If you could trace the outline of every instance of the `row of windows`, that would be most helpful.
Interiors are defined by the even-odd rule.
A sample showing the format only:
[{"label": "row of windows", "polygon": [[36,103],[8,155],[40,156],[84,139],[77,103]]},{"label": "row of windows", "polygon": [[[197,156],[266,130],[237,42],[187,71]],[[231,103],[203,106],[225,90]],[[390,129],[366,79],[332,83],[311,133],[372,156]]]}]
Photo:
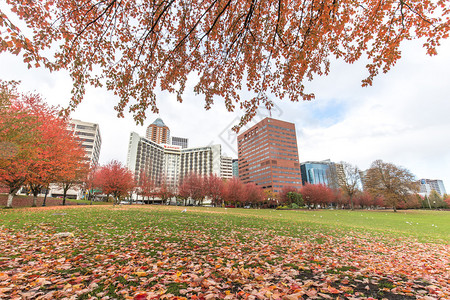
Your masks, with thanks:
[{"label": "row of windows", "polygon": [[297,184],[301,184],[301,182],[297,181],[287,181],[279,180],[275,180],[272,182],[283,183],[288,183]]},{"label": "row of windows", "polygon": [[298,162],[297,161],[299,160],[295,158],[283,157],[275,156],[271,155],[270,157],[272,158],[284,160],[289,160]]},{"label": "row of windows", "polygon": [[240,144],[239,151],[243,150],[247,150],[248,151],[254,146],[259,145],[259,142],[265,139],[266,138],[266,134],[263,134],[256,137],[256,138],[249,141],[245,141]]},{"label": "row of windows", "polygon": [[272,128],[274,128],[283,130],[293,132],[295,132],[295,130],[293,129],[282,127],[274,125],[269,124],[268,126]]},{"label": "row of windows", "polygon": [[300,175],[300,172],[289,172],[279,171],[275,170],[274,173],[281,174],[285,174],[296,175]]},{"label": "row of windows", "polygon": [[75,132],[76,135],[81,136],[89,136],[94,137],[95,135],[94,133],[84,132]]},{"label": "row of windows", "polygon": [[288,136],[295,137],[297,136],[294,134],[292,134],[288,133],[275,130],[269,130],[269,131],[274,133],[277,134],[281,134],[281,136],[277,136],[285,139],[287,138],[288,139],[293,139],[288,137]]},{"label": "row of windows", "polygon": [[293,144],[291,145],[282,144],[276,143],[269,143],[272,145],[281,146],[289,148],[293,148],[297,149],[297,146],[295,142],[289,141],[285,141],[277,139],[271,139],[271,141],[284,142],[282,143]]},{"label": "row of windows", "polygon": [[290,152],[295,153],[297,154],[297,150],[284,149],[282,148],[272,147],[272,149],[286,152]]},{"label": "row of windows", "polygon": [[[271,151],[270,153],[275,154],[287,156],[297,157],[297,154],[293,154],[280,152]],[[282,159],[286,159],[288,158],[284,158]]]},{"label": "row of windows", "polygon": [[275,175],[274,175],[273,177],[275,178],[279,178],[292,179],[299,179],[299,176],[292,177],[292,176]]},{"label": "row of windows", "polygon": [[[250,176],[248,176],[248,179],[250,179],[258,177],[264,175],[269,174],[272,172],[268,171],[266,172],[265,172],[257,174]],[[270,177],[269,175],[268,177],[260,178],[261,179],[265,179]]]},{"label": "row of windows", "polygon": [[[288,136],[283,136],[275,134],[269,134],[269,136],[281,138],[285,139],[294,140],[295,142],[296,138],[286,137]],[[272,132],[279,133],[276,131],[270,131]]]},{"label": "row of windows", "polygon": [[97,127],[93,126],[77,125],[76,129],[77,127],[77,129],[88,130],[94,130],[95,132],[96,128]]}]

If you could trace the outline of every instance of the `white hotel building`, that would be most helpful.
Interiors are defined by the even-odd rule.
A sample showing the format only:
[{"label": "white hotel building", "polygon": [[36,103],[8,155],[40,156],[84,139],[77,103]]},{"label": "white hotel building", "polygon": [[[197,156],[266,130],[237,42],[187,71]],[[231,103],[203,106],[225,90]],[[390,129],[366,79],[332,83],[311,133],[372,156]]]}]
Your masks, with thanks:
[{"label": "white hotel building", "polygon": [[139,136],[136,132],[132,132],[130,136],[127,160],[127,166],[134,174],[138,183],[142,173],[146,174],[156,185],[161,185],[164,181],[174,187],[178,186],[184,176],[190,173],[195,173],[204,176],[214,174],[224,178],[228,178],[228,172],[222,169],[221,145],[212,145],[203,147],[189,148],[182,149],[182,146],[162,144],[158,144],[144,137]]}]

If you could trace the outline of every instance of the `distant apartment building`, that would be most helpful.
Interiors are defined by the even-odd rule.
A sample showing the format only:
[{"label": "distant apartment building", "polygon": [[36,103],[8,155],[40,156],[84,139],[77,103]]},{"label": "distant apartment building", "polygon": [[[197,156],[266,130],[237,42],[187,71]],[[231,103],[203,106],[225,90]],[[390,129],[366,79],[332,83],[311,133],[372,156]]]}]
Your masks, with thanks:
[{"label": "distant apartment building", "polygon": [[245,183],[253,182],[263,188],[276,192],[280,192],[283,188],[288,186],[296,188],[301,188],[302,184],[298,154],[295,124],[267,117],[238,136],[238,154],[239,178]]},{"label": "distant apartment building", "polygon": [[187,174],[194,173],[204,176],[214,174],[221,177],[221,145],[215,145],[184,149],[180,146],[162,144],[158,144],[146,138],[140,136],[133,131],[130,136],[127,160],[127,166],[134,174],[137,181],[140,182],[143,173],[156,185],[160,185],[164,182],[172,186],[176,187]]},{"label": "distant apartment building", "polygon": [[101,147],[102,141],[98,124],[94,123],[86,122],[75,119],[73,119],[69,122],[70,128],[73,132],[79,139],[86,153],[86,157],[88,158],[91,165],[96,165],[98,164]]},{"label": "distant apartment building", "polygon": [[146,138],[158,144],[170,144],[170,132],[169,127],[167,127],[161,118],[157,118],[154,122],[147,127],[146,134]]},{"label": "distant apartment building", "polygon": [[422,179],[420,181],[420,193],[424,194],[428,196],[430,194],[432,190],[435,190],[439,195],[443,196],[446,192],[444,185],[442,180]]},{"label": "distant apartment building", "polygon": [[171,145],[178,146],[179,146],[183,149],[189,148],[188,147],[188,140],[187,138],[177,137],[171,137]]},{"label": "distant apartment building", "polygon": [[239,172],[238,159],[233,159],[232,162],[232,167],[233,177],[239,177]]},{"label": "distant apartment building", "polygon": [[221,169],[220,176],[225,179],[229,179],[233,177],[233,171],[232,162],[232,158],[230,157],[221,156]]}]

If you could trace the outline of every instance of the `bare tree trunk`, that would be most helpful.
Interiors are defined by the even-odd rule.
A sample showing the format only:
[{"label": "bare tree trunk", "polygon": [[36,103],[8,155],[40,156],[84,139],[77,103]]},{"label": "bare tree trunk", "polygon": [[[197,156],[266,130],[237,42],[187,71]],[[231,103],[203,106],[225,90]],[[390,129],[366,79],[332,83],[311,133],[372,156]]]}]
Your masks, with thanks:
[{"label": "bare tree trunk", "polygon": [[9,193],[8,196],[7,204],[6,208],[12,208],[12,204],[14,195],[14,193]]},{"label": "bare tree trunk", "polygon": [[48,193],[49,187],[47,184],[46,191],[43,202],[42,206],[46,206],[46,201]]},{"label": "bare tree trunk", "polygon": [[32,207],[37,207],[37,195],[35,194],[33,194],[33,200]]}]

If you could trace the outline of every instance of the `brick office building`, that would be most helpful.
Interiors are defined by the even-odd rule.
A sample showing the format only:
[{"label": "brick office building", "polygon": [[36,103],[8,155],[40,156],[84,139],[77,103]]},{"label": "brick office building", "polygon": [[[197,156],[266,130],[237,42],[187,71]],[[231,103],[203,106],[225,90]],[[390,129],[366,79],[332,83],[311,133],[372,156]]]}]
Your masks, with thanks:
[{"label": "brick office building", "polygon": [[295,128],[295,124],[271,118],[266,118],[255,125],[238,136],[238,154],[239,178],[245,183],[253,182],[265,189],[269,189],[275,192],[279,192],[286,186],[291,186],[300,189],[302,184]]}]

